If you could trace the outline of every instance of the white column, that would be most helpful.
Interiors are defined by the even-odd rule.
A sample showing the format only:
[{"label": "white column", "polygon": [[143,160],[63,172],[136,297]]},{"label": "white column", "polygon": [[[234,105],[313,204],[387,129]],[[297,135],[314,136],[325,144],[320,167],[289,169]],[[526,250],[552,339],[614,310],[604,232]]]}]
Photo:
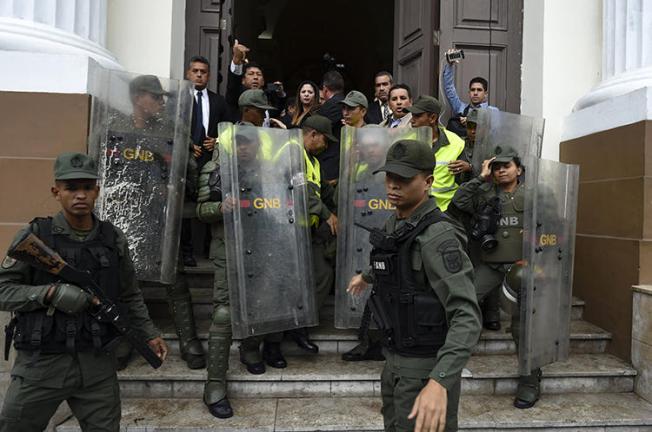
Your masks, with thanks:
[{"label": "white column", "polygon": [[0,50],[58,54],[81,55],[91,57],[105,67],[122,69],[115,58],[105,47],[106,40],[107,0],[0,0]]},{"label": "white column", "polygon": [[[652,1],[646,0],[603,0],[603,51],[602,82],[576,102],[574,110],[580,110],[644,87],[652,87]],[[572,45],[567,53],[572,56]]]}]

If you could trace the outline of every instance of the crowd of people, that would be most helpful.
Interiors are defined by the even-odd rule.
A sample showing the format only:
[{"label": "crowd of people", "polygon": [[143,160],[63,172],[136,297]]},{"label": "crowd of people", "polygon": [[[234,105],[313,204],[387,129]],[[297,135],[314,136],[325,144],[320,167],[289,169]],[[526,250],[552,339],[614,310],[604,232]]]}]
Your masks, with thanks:
[{"label": "crowd of people", "polygon": [[[233,336],[226,253],[229,234],[226,222],[239,202],[224,191],[220,174],[218,124],[226,121],[258,132],[238,134],[233,138],[241,166],[238,175],[247,182],[246,193],[255,195],[263,187],[262,164],[256,160],[266,128],[300,129],[303,144],[315,301],[319,309],[332,289],[336,271],[333,251],[339,229],[337,198],[340,173],[340,140],[342,128],[429,128],[432,142],[401,139],[388,148],[385,163],[374,171],[385,173],[386,197],[395,209],[381,235],[372,236],[371,268],[353,277],[347,290],[354,296],[374,286],[368,309],[376,318],[380,329],[361,328],[359,345],[341,356],[344,361],[386,360],[381,380],[385,430],[456,431],[462,370],[479,338],[481,327],[495,331],[500,329],[499,291],[506,274],[516,273],[521,258],[523,197],[520,155],[510,146],[497,147],[481,167],[472,164],[479,110],[497,110],[488,104],[488,81],[478,76],[469,83],[468,102],[461,101],[453,81],[455,60],[443,69],[444,95],[453,112],[447,126],[442,125],[443,104],[431,95],[413,95],[409,85],[395,82],[391,72],[381,71],[373,76],[374,98],[370,102],[360,90],[345,91],[344,78],[336,69],[325,73],[320,84],[308,80],[301,82],[290,97],[281,82],[266,83],[263,68],[250,59],[249,48],[235,40],[224,97],[207,89],[211,72],[209,60],[199,56],[190,59],[185,77],[193,84],[193,109],[190,127],[191,144],[190,187],[186,199],[196,208],[195,217],[206,226],[207,245],[214,268],[213,307],[207,353],[199,340],[187,281],[181,272],[176,283],[166,288],[183,359],[191,369],[208,368],[203,400],[212,416],[225,419],[235,414],[228,399],[226,375]],[[13,380],[0,419],[0,430],[36,430],[49,419],[61,400],[81,400],[70,405],[83,428],[99,424],[111,431],[119,422],[119,397],[108,397],[94,409],[79,389],[114,389],[118,382],[110,364],[94,363],[102,344],[99,335],[103,328],[85,330],[86,316],[98,299],[84,291],[8,256],[0,268],[0,309],[16,312],[16,345],[18,352]],[[132,288],[135,276],[122,233],[94,217],[91,210],[99,193],[97,167],[86,155],[65,155],[57,159],[53,192],[63,211],[48,222],[35,221],[25,231],[41,235],[49,246],[85,270],[103,267],[124,279],[119,291],[109,276],[98,281],[116,303],[125,302],[152,349],[164,360],[168,349],[146,314],[141,294]],[[265,374],[266,367],[285,368],[288,363],[280,348],[285,336],[310,353],[319,353],[307,327],[244,338],[240,345],[240,360],[251,374]],[[539,398],[539,369],[521,377],[514,404],[518,408],[531,408]],[[182,223],[180,262],[187,267],[196,266],[190,218]],[[28,425],[19,409],[29,400],[35,414]],[[485,227],[490,210],[513,217],[493,219],[494,227]],[[41,343],[41,328],[46,321],[51,328],[42,338],[52,337],[52,344]],[[512,334],[518,344],[518,314],[512,316]],[[132,89],[133,102],[152,86]],[[399,308],[396,292],[411,300]],[[52,375],[48,365],[57,363],[57,375]],[[486,240],[500,228],[501,235]],[[47,371],[52,377],[41,381]]]}]

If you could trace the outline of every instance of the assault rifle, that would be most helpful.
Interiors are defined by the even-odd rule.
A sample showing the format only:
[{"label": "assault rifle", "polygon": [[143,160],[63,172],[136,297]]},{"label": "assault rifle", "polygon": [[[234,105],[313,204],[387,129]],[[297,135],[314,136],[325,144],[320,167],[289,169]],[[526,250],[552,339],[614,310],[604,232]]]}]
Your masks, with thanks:
[{"label": "assault rifle", "polygon": [[88,310],[91,316],[99,322],[109,324],[115,327],[147,361],[155,369],[162,365],[162,361],[143,339],[127,324],[127,320],[120,313],[119,309],[104,293],[101,288],[93,279],[90,272],[76,269],[71,266],[58,254],[50,248],[39,238],[35,234],[26,232],[24,236],[18,239],[14,246],[9,250],[8,255],[13,258],[24,262],[39,270],[45,271],[60,278],[64,281],[78,286],[99,300],[98,304],[91,305]]}]

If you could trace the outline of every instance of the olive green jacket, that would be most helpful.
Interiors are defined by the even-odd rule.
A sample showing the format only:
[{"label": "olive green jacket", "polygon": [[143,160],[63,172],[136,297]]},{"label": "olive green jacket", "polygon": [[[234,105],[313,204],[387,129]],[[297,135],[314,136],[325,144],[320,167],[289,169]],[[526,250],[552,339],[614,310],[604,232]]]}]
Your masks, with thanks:
[{"label": "olive green jacket", "polygon": [[[97,356],[92,352],[80,352],[73,354],[41,354],[36,364],[30,366],[31,352],[19,351],[11,375],[23,377],[25,380],[36,381],[41,387],[62,388],[67,372],[74,367],[80,367],[84,385],[90,385],[115,374],[113,355],[109,353]],[[20,261],[5,258],[0,267],[0,310],[12,312],[31,311],[46,307],[45,298],[49,285],[32,285],[34,271],[32,267]],[[157,337],[159,333],[150,318],[136,279],[134,265],[129,255],[127,238],[116,226],[116,247],[119,256],[121,291],[120,300],[128,309],[128,316],[131,326],[143,334],[144,339],[149,340]],[[75,234],[61,212],[53,217],[53,231],[64,234],[75,240],[81,241]],[[98,233],[99,221],[95,219],[93,229],[86,238],[93,239]],[[38,235],[38,226],[32,225],[21,230],[16,237],[28,230]]]},{"label": "olive green jacket", "polygon": [[[412,267],[415,272],[416,282],[421,285],[428,284],[434,291],[444,308],[449,328],[445,343],[438,352],[436,365],[429,376],[450,391],[461,377],[461,372],[471,355],[471,351],[478,341],[481,333],[481,314],[475,291],[473,267],[465,251],[466,236],[450,222],[442,221],[433,224],[417,236],[412,246]],[[394,213],[385,224],[386,233],[392,233],[405,224],[417,225],[422,218],[437,207],[435,199],[431,197],[417,209],[409,218],[399,221]],[[449,253],[451,243],[456,243],[462,262],[461,270],[452,273],[448,270],[442,252],[442,245],[446,244],[446,252]],[[368,272],[363,276],[368,282],[373,280]]]}]

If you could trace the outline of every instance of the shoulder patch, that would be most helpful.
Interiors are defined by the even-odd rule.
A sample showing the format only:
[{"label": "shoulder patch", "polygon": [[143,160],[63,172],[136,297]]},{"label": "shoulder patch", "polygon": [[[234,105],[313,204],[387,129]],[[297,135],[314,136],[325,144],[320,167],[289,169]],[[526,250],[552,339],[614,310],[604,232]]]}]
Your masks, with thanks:
[{"label": "shoulder patch", "polygon": [[17,261],[15,259],[8,256],[6,256],[2,262],[1,267],[4,269],[9,269],[15,265]]},{"label": "shoulder patch", "polygon": [[462,270],[463,264],[462,254],[460,250],[459,244],[458,240],[450,239],[446,240],[439,245],[438,250],[440,252],[444,266],[448,272],[452,273],[456,273]]}]

